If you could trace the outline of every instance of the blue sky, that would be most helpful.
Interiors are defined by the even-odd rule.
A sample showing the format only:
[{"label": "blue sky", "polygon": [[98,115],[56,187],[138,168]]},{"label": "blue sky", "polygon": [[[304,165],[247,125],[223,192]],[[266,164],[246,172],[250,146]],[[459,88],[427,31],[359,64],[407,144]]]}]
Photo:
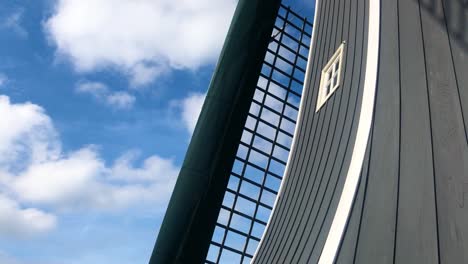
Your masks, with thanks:
[{"label": "blue sky", "polygon": [[[139,0],[5,0],[0,5],[0,141],[0,263],[8,264],[119,263],[146,263],[149,258],[171,191],[181,164],[235,6],[236,0]],[[311,13],[312,5],[300,2],[296,10]]]}]

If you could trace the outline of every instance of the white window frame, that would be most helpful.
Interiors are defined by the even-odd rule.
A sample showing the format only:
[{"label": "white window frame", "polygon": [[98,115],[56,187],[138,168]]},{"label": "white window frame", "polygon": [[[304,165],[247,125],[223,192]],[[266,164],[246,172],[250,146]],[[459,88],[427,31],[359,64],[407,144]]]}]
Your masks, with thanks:
[{"label": "white window frame", "polygon": [[[345,42],[343,42],[338,48],[323,69],[321,73],[321,77],[316,107],[316,112],[318,112],[321,108],[333,94],[337,88],[341,85],[342,78],[342,74],[343,58]],[[335,66],[338,64],[338,67]]]}]

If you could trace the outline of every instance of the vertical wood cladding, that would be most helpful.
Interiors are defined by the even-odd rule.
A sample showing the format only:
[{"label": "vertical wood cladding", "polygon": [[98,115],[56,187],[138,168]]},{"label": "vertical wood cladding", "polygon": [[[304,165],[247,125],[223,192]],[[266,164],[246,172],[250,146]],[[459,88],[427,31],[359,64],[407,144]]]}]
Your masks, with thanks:
[{"label": "vertical wood cladding", "polygon": [[[373,124],[354,204],[335,263],[468,263],[468,4],[466,0],[407,0],[387,1],[381,0],[380,43],[378,78]],[[365,68],[368,14],[368,0],[323,0],[319,2],[310,65],[310,82],[303,95],[302,112],[296,134],[296,142],[275,211],[255,259],[255,263],[317,263],[324,245],[341,193],[353,151],[360,110]],[[343,83],[319,112],[315,114],[315,109],[321,70],[342,41],[346,41]]]},{"label": "vertical wood cladding", "polygon": [[468,81],[467,38],[468,13],[466,4],[461,0],[442,1],[438,0],[400,0],[396,1],[382,1],[381,44],[376,104],[373,130],[370,168],[359,237],[355,246],[354,263],[468,263],[468,210],[465,206],[468,180],[468,152],[466,122],[468,99]]},{"label": "vertical wood cladding", "polygon": [[[317,31],[310,63],[311,70],[310,83],[303,96],[301,123],[297,129],[297,144],[291,158],[283,188],[283,192],[277,203],[277,207],[259,250],[255,263],[296,263],[317,262],[326,239],[339,199],[351,158],[358,122],[362,94],[367,38],[367,0],[325,0],[320,2],[315,26]],[[343,75],[343,83],[317,114],[315,110],[321,71],[335,51],[343,41],[346,41]]]}]

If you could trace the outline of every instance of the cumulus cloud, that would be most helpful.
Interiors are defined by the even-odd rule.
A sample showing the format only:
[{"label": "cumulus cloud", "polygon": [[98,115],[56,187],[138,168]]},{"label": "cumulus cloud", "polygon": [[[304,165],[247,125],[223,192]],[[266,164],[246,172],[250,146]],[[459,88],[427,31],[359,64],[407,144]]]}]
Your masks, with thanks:
[{"label": "cumulus cloud", "polygon": [[181,100],[177,100],[172,103],[174,105],[180,110],[181,120],[184,126],[191,135],[194,130],[198,120],[206,95],[207,94],[201,93],[192,93],[185,98]]},{"label": "cumulus cloud", "polygon": [[215,62],[221,48],[237,1],[233,0],[136,0],[56,0],[53,14],[45,23],[45,29],[50,39],[55,45],[59,55],[69,60],[79,72],[86,72],[108,68],[117,69],[127,75],[133,85],[141,85],[151,82],[159,75],[172,69],[196,69],[202,65]]},{"label": "cumulus cloud", "polygon": [[[154,155],[141,160],[135,152],[126,153],[109,165],[102,159],[96,146],[86,146],[71,152],[62,151],[60,139],[51,119],[40,106],[30,103],[12,103],[7,96],[0,96],[0,114],[3,118],[0,123],[0,235],[41,233],[52,229],[56,223],[55,214],[46,212],[39,208],[48,208],[53,211],[88,210],[113,210],[122,209],[132,204],[146,202],[164,204],[168,199],[178,172],[178,168],[171,159],[167,159]],[[22,208],[25,203],[29,208]]]},{"label": "cumulus cloud", "polygon": [[142,166],[140,168],[136,168],[132,165],[134,161],[139,157],[139,153],[135,151],[131,151],[121,156],[121,157],[116,160],[112,167],[111,175],[113,179],[120,180],[125,182],[134,181],[138,181],[145,182],[154,180],[154,175],[166,175],[166,177],[162,177],[159,179],[161,182],[169,180],[178,173],[178,169],[174,167],[174,166],[171,160],[160,158],[162,157],[154,156],[148,158],[142,162]]},{"label": "cumulus cloud", "polygon": [[135,156],[124,155],[116,161],[112,167],[108,167],[100,160],[96,151],[91,148],[84,148],[71,154],[67,157],[32,166],[14,181],[14,189],[22,200],[44,205],[51,205],[63,210],[88,209],[99,209],[112,210],[124,208],[135,202],[152,201],[163,201],[169,197],[171,191],[179,169],[173,165],[173,161],[156,156],[152,156],[144,160],[141,167],[134,167]]},{"label": "cumulus cloud", "polygon": [[17,202],[2,195],[0,195],[0,235],[12,237],[27,237],[48,231],[54,228],[56,224],[56,217],[53,215],[34,208],[30,208],[22,209]]},{"label": "cumulus cloud", "polygon": [[79,93],[86,93],[91,95],[98,100],[112,107],[119,109],[127,109],[132,108],[136,100],[135,96],[134,96],[127,92],[123,91],[119,91],[115,92],[110,90],[105,84],[98,82],[81,82],[77,84],[76,91]]},{"label": "cumulus cloud", "polygon": [[22,160],[24,164],[34,161],[41,162],[55,157],[59,154],[57,150],[58,146],[57,136],[50,119],[44,112],[42,108],[36,105],[30,103],[18,104],[11,104],[8,96],[0,96],[0,116],[2,116],[0,123],[0,167],[15,171],[21,169],[25,166],[16,161]]}]

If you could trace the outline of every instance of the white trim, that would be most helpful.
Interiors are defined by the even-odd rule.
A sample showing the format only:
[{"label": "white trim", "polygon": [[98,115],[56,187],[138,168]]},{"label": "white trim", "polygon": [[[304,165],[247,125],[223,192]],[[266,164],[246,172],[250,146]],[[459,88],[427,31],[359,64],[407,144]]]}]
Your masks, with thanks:
[{"label": "white trim", "polygon": [[276,206],[278,202],[279,198],[283,191],[285,182],[288,174],[291,158],[293,152],[298,144],[298,140],[297,136],[299,124],[302,115],[305,110],[304,100],[304,96],[306,89],[310,86],[312,66],[313,61],[312,57],[313,45],[315,42],[317,33],[316,26],[318,10],[319,9],[321,0],[316,0],[316,3],[314,13],[314,20],[312,26],[312,37],[308,57],[308,61],[305,74],[305,77],[302,94],[299,107],[299,111],[296,124],[295,129],[293,136],[293,142],[291,146],[283,176],[277,196],[275,200],[271,214],[263,233],[260,241],[255,252],[251,262],[253,264],[257,256],[259,250],[264,240],[265,235],[270,226],[271,220],[276,210]]},{"label": "white trim", "polygon": [[343,237],[357,190],[370,132],[373,116],[378,65],[380,26],[380,0],[369,0],[368,40],[366,66],[361,108],[356,138],[350,165],[336,212],[326,241],[319,260],[318,264],[330,264],[334,263]]},{"label": "white trim", "polygon": [[[345,42],[342,42],[338,48],[329,60],[321,72],[321,76],[319,88],[319,92],[317,97],[316,108],[317,113],[321,108],[333,94],[337,88],[341,85],[342,79],[342,68]],[[333,85],[328,93],[326,92],[326,88],[329,83]],[[337,82],[333,84],[333,79],[337,74]],[[338,62],[338,68],[336,72],[334,67]]]}]

